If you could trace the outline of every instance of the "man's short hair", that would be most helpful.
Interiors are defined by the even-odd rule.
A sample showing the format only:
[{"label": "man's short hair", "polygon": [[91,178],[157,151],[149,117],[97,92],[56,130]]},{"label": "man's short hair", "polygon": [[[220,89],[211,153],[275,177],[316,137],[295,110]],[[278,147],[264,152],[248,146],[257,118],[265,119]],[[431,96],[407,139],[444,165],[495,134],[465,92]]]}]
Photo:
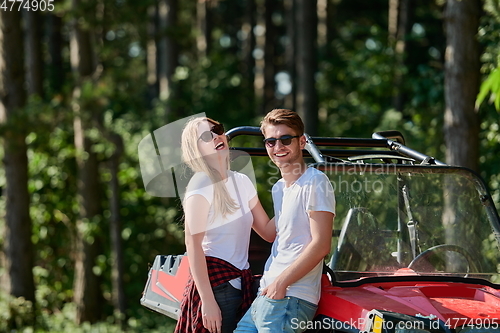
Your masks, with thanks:
[{"label": "man's short hair", "polygon": [[295,112],[291,110],[287,109],[274,109],[268,113],[261,122],[260,125],[261,132],[264,134],[264,130],[267,125],[285,125],[289,127],[295,131],[295,135],[304,135],[304,124],[302,120],[299,115]]}]

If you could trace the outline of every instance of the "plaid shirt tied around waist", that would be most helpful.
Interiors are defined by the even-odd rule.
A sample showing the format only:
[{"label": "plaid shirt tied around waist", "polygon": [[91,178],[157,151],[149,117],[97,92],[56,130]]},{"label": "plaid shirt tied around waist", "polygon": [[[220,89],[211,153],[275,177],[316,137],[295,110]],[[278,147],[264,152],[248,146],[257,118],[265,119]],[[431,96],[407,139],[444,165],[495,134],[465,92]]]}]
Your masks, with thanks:
[{"label": "plaid shirt tied around waist", "polygon": [[[215,257],[206,256],[207,267],[210,282],[212,288],[236,278],[241,277],[241,284],[243,295],[243,299],[241,309],[241,314],[244,314],[251,304],[253,300],[252,288],[253,278],[250,269],[240,270],[233,265],[226,261]],[[175,333],[210,333],[203,325],[201,309],[201,299],[197,290],[194,280],[190,274],[183,296],[183,299],[180,306],[180,316],[175,329]]]}]

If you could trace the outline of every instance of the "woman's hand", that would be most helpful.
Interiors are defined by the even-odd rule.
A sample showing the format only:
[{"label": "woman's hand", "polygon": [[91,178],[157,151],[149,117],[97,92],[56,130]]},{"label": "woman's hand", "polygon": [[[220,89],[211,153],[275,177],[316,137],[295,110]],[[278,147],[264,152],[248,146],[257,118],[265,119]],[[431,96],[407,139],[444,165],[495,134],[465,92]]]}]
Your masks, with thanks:
[{"label": "woman's hand", "polygon": [[201,310],[202,314],[203,324],[205,328],[209,330],[209,332],[214,333],[221,333],[222,321],[222,317],[220,309],[215,299],[207,302],[202,302]]}]

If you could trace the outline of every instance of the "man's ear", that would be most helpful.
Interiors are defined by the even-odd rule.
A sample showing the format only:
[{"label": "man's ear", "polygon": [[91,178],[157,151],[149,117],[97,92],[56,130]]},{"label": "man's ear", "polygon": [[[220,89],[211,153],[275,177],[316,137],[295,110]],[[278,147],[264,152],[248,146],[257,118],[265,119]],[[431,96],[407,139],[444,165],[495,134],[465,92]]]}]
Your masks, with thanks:
[{"label": "man's ear", "polygon": [[301,135],[299,138],[299,144],[301,149],[305,149],[306,142],[306,138],[305,135]]}]

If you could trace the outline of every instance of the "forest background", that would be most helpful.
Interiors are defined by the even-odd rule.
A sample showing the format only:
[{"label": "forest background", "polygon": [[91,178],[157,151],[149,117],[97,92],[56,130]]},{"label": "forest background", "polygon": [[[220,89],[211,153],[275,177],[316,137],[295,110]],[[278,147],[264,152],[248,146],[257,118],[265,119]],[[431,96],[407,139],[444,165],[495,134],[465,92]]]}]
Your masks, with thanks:
[{"label": "forest background", "polygon": [[[203,112],[230,128],[243,125],[257,125],[264,114],[277,106],[294,109],[304,118],[309,135],[367,137],[377,130],[397,129],[404,133],[409,146],[444,161],[476,170],[487,182],[498,208],[500,201],[500,133],[497,110],[500,106],[500,73],[497,69],[500,51],[500,6],[497,0],[213,0],[54,0],[7,1],[0,1],[0,156],[2,160],[0,171],[0,332],[152,332],[173,330],[173,321],[140,306],[139,300],[147,278],[148,266],[156,255],[184,252],[181,208],[178,199],[157,198],[146,194],[141,177],[137,150],[140,140],[157,128],[184,117]],[[266,179],[267,161],[255,162],[259,193],[266,209],[271,207]]]}]

